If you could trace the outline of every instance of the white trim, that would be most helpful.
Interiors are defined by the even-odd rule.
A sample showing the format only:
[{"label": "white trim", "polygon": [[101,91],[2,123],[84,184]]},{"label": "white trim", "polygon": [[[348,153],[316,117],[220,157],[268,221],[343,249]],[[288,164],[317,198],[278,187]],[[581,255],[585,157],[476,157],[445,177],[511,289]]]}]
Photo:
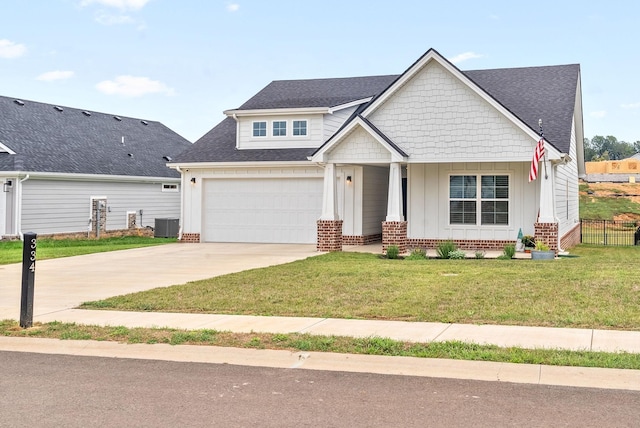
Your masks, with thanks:
[{"label": "white trim", "polygon": [[310,166],[317,167],[316,163],[309,160],[310,161],[293,161],[289,162],[275,161],[268,161],[260,162],[262,161],[240,162],[200,162],[182,163],[168,164],[169,167],[173,169],[180,169],[187,172],[190,169],[205,169],[224,168],[235,167],[254,168],[277,167],[292,167],[301,166],[306,167]]},{"label": "white trim", "polygon": [[[512,201],[514,185],[513,175],[511,172],[487,171],[460,171],[458,172],[449,172],[447,175],[447,195],[446,199],[447,207],[447,227],[477,229],[481,228],[500,229],[502,228],[507,229],[511,226],[512,220],[511,208],[514,206]],[[476,196],[474,199],[458,198],[452,198],[456,201],[476,201],[476,222],[472,224],[464,223],[451,223],[451,218],[450,203],[452,199],[450,195],[451,185],[451,176],[473,176],[481,179],[476,181]],[[508,204],[508,224],[482,224],[482,201],[488,201],[497,200],[502,201],[506,200]],[[488,198],[482,199],[482,176],[507,176],[509,181],[509,186],[508,188],[509,194],[507,199]]]},{"label": "white trim", "polygon": [[357,100],[330,108],[329,109],[328,114],[332,114],[335,112],[355,106],[363,104],[368,102],[372,100],[373,98],[374,97],[369,97],[363,99]]},{"label": "white trim", "polygon": [[[266,139],[269,135],[268,136],[269,121],[265,120],[255,120],[251,122],[251,139]],[[264,123],[265,125],[265,130],[264,128],[265,134],[263,135],[254,135],[255,127],[254,127],[256,123]]]},{"label": "white trim", "polygon": [[10,154],[10,155],[14,155],[17,153],[15,152],[7,146],[0,142],[0,153],[4,152]]},{"label": "white trim", "polygon": [[270,109],[240,110],[235,109],[233,110],[227,110],[222,113],[230,117],[256,116],[291,115],[325,114],[330,113],[331,109],[327,107],[307,107],[303,108],[292,108]]}]

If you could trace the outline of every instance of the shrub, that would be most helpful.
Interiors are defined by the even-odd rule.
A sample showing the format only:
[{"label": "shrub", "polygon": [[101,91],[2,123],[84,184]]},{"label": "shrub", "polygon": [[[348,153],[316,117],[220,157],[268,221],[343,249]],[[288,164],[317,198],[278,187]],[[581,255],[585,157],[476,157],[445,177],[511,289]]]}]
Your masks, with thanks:
[{"label": "shrub", "polygon": [[539,251],[549,251],[550,249],[550,248],[545,242],[541,241],[537,241],[536,244],[535,249]]},{"label": "shrub", "polygon": [[449,259],[465,259],[466,257],[466,252],[462,250],[455,250],[450,252],[449,253]]},{"label": "shrub", "polygon": [[507,245],[506,245],[503,250],[503,255],[504,255],[509,259],[513,258],[515,255],[516,250],[515,249],[515,245],[511,244]]},{"label": "shrub", "polygon": [[390,245],[387,249],[387,258],[390,259],[397,259],[399,255],[399,247],[396,245]]},{"label": "shrub", "polygon": [[456,250],[457,250],[457,246],[451,241],[445,241],[438,244],[436,250],[437,254],[439,258],[446,259],[450,258],[450,253]]},{"label": "shrub", "polygon": [[502,254],[496,258],[499,260],[511,260],[511,258],[504,254]]},{"label": "shrub", "polygon": [[427,259],[426,251],[420,248],[415,248],[417,249],[413,249],[409,256],[408,256],[404,259],[409,260],[423,260]]},{"label": "shrub", "polygon": [[475,253],[475,258],[478,259],[483,259],[485,257],[486,253],[484,250],[476,250]]}]

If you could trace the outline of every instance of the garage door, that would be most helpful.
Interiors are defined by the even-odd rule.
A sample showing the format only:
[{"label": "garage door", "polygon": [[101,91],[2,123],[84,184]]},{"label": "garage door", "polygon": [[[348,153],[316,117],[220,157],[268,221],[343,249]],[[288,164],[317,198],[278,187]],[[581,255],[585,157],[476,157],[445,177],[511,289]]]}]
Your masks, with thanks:
[{"label": "garage door", "polygon": [[321,178],[275,178],[273,179],[204,179],[203,224],[204,235],[203,240],[207,242],[249,242],[272,243],[316,243],[317,221],[321,214],[323,182]]}]

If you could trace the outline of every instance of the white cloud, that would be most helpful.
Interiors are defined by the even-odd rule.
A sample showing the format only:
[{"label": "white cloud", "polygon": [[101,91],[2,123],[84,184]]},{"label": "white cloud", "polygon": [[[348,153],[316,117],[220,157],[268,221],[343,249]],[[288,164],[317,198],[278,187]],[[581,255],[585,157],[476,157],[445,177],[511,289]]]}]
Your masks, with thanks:
[{"label": "white cloud", "polygon": [[470,59],[481,58],[483,57],[483,55],[474,53],[475,52],[464,52],[464,53],[457,55],[453,58],[449,58],[449,61],[453,63],[453,64],[457,64],[459,63]]},{"label": "white cloud", "polygon": [[5,58],[7,59],[16,58],[26,53],[26,46],[11,41],[6,39],[0,39],[0,58]]},{"label": "white cloud", "polygon": [[136,21],[131,17],[127,15],[113,15],[103,12],[105,11],[101,11],[96,13],[95,20],[99,23],[103,25],[111,25],[132,24]]},{"label": "white cloud", "polygon": [[627,109],[635,109],[640,108],[640,102],[636,102],[638,103],[622,104],[621,106],[622,108]]},{"label": "white cloud", "polygon": [[605,110],[601,110],[599,111],[594,111],[590,113],[590,116],[596,118],[603,118],[606,116],[607,112]]},{"label": "white cloud", "polygon": [[149,94],[159,93],[171,96],[175,94],[175,91],[159,81],[152,80],[146,77],[139,77],[123,75],[117,77],[113,80],[106,80],[98,83],[96,87],[99,91],[109,95],[119,95],[127,97],[137,97]]},{"label": "white cloud", "polygon": [[61,80],[70,78],[74,76],[74,71],[62,71],[58,70],[56,71],[52,71],[43,73],[39,75],[36,79],[42,81],[50,81]]},{"label": "white cloud", "polygon": [[82,0],[80,4],[82,6],[87,6],[93,4],[98,4],[104,6],[117,8],[123,10],[139,10],[143,8],[150,0]]},{"label": "white cloud", "polygon": [[239,10],[240,6],[239,4],[235,3],[228,3],[226,9],[230,12],[235,12]]}]

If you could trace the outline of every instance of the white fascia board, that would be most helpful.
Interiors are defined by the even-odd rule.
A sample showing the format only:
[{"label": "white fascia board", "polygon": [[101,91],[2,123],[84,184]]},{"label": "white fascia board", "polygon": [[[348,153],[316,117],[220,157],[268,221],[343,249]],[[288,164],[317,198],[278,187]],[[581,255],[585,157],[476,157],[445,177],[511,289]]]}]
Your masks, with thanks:
[{"label": "white fascia board", "polygon": [[232,168],[237,167],[248,168],[281,167],[296,167],[301,166],[305,167],[312,166],[316,166],[314,162],[310,161],[255,161],[253,162],[203,162],[181,163],[175,163],[167,164],[169,168],[184,171],[188,169],[200,169],[223,168]]},{"label": "white fascia board", "polygon": [[370,97],[362,99],[361,99],[333,107],[330,108],[328,112],[329,114],[333,114],[335,112],[355,106],[357,106],[369,102],[374,97]]},{"label": "white fascia board", "polygon": [[360,126],[376,140],[380,144],[387,150],[390,152],[393,162],[406,162],[407,158],[403,156],[399,153],[365,122],[359,117],[357,117],[345,127],[332,137],[332,141],[324,146],[311,158],[313,162],[317,162],[322,163],[326,162],[326,153],[336,146],[340,144],[345,137],[353,131],[356,126]]},{"label": "white fascia board", "polygon": [[44,172],[14,171],[1,171],[2,176],[12,176],[20,178],[29,176],[30,180],[37,179],[45,180],[46,179],[70,181],[92,181],[115,182],[157,183],[180,182],[180,178],[170,177],[151,177],[137,176],[115,175],[87,174],[66,173]]},{"label": "white fascia board", "polygon": [[292,108],[270,109],[240,110],[235,109],[233,110],[227,110],[223,112],[226,116],[231,117],[270,116],[293,115],[324,114],[329,113],[330,107],[306,107],[304,108]]},{"label": "white fascia board", "polygon": [[9,154],[14,155],[17,153],[15,152],[7,146],[1,142],[0,143],[0,153],[4,152]]},{"label": "white fascia board", "polygon": [[426,54],[411,67],[399,78],[378,98],[370,105],[365,108],[361,115],[367,118],[383,103],[392,96],[405,84],[411,79],[431,61],[435,61],[440,65],[465,84],[473,91],[489,104],[497,110],[525,133],[527,134],[537,142],[539,138],[539,135],[487,93],[480,87],[470,79],[456,67],[433,50]]}]

